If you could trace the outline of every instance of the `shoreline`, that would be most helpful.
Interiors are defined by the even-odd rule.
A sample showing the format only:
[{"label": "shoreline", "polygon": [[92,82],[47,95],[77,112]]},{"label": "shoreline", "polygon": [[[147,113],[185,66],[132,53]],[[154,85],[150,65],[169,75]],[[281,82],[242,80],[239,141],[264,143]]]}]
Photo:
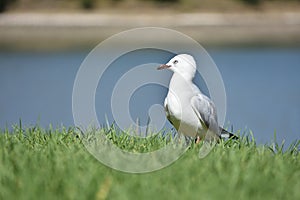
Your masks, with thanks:
[{"label": "shoreline", "polygon": [[85,13],[5,13],[0,15],[0,43],[1,49],[12,48],[22,49],[31,48],[34,41],[36,49],[59,48],[74,48],[82,46],[93,46],[109,36],[128,29],[146,27],[160,27],[173,29],[181,32],[204,44],[211,45],[226,45],[261,44],[278,45],[287,44],[296,45],[300,44],[300,13],[294,12],[286,12],[280,13],[277,12],[273,13],[190,13],[168,14],[107,14]]}]

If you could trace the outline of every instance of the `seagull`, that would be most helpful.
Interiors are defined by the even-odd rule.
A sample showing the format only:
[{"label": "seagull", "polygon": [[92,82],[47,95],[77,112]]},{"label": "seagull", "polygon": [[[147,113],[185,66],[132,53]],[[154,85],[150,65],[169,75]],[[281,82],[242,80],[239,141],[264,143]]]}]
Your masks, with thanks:
[{"label": "seagull", "polygon": [[159,65],[158,70],[168,69],[173,72],[169,85],[169,89],[166,97],[164,101],[164,107],[167,118],[177,131],[178,133],[191,138],[195,138],[195,142],[198,143],[202,140],[211,142],[218,141],[222,138],[231,138],[237,139],[237,137],[219,126],[217,118],[217,113],[216,108],[212,100],[203,94],[197,86],[193,83],[193,79],[196,73],[196,63],[193,57],[187,54],[179,54],[174,57],[166,64]]}]

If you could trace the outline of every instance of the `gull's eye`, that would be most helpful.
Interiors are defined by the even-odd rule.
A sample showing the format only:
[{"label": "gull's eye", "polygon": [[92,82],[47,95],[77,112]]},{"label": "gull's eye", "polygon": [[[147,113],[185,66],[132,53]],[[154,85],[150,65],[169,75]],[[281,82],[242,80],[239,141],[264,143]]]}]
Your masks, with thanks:
[{"label": "gull's eye", "polygon": [[177,64],[178,62],[178,60],[174,60],[173,63],[173,64]]}]

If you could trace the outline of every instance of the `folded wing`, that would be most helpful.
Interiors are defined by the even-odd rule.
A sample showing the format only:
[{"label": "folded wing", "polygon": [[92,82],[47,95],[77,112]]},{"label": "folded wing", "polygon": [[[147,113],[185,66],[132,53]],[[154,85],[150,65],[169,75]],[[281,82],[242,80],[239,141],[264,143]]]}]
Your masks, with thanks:
[{"label": "folded wing", "polygon": [[201,124],[203,128],[207,128],[206,129],[211,131],[219,137],[220,135],[219,125],[218,125],[216,108],[215,107],[213,102],[206,96],[200,93],[192,97],[191,101],[191,105]]}]

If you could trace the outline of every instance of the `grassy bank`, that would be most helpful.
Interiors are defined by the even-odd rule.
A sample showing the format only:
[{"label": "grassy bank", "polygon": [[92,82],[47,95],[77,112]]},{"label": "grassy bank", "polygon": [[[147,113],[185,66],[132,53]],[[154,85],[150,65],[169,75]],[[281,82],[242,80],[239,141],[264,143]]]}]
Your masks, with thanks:
[{"label": "grassy bank", "polygon": [[300,0],[221,0],[223,1],[215,0],[105,0],[107,1],[99,0],[74,0],[70,1],[64,0],[42,0],[44,1],[36,0],[0,0],[0,12],[14,11],[23,11],[52,12],[74,12],[97,11],[101,12],[106,11],[115,11],[132,13],[133,11],[138,12],[154,12],[159,9],[159,12],[163,11],[190,12],[202,11],[209,12],[227,12],[238,11],[242,12],[247,11],[277,11],[281,12],[285,10],[295,11],[300,9]]},{"label": "grassy bank", "polygon": [[[271,199],[300,199],[300,167],[298,147],[292,147],[283,153],[280,146],[271,147],[265,146],[257,146],[254,141],[249,140],[245,137],[239,141],[234,141],[218,144],[206,158],[198,160],[198,152],[199,146],[193,146],[178,160],[173,164],[161,170],[145,174],[129,174],[116,171],[107,167],[100,163],[91,155],[87,152],[82,143],[81,138],[73,128],[45,129],[38,127],[27,128],[26,130],[15,127],[13,131],[2,130],[0,134],[0,199],[139,199]],[[110,137],[112,141],[121,145],[126,143],[123,137]],[[165,142],[161,137],[150,139],[159,145]],[[146,145],[148,141],[140,142],[136,146],[137,150],[140,144]],[[130,148],[135,148],[134,144]]]}]

